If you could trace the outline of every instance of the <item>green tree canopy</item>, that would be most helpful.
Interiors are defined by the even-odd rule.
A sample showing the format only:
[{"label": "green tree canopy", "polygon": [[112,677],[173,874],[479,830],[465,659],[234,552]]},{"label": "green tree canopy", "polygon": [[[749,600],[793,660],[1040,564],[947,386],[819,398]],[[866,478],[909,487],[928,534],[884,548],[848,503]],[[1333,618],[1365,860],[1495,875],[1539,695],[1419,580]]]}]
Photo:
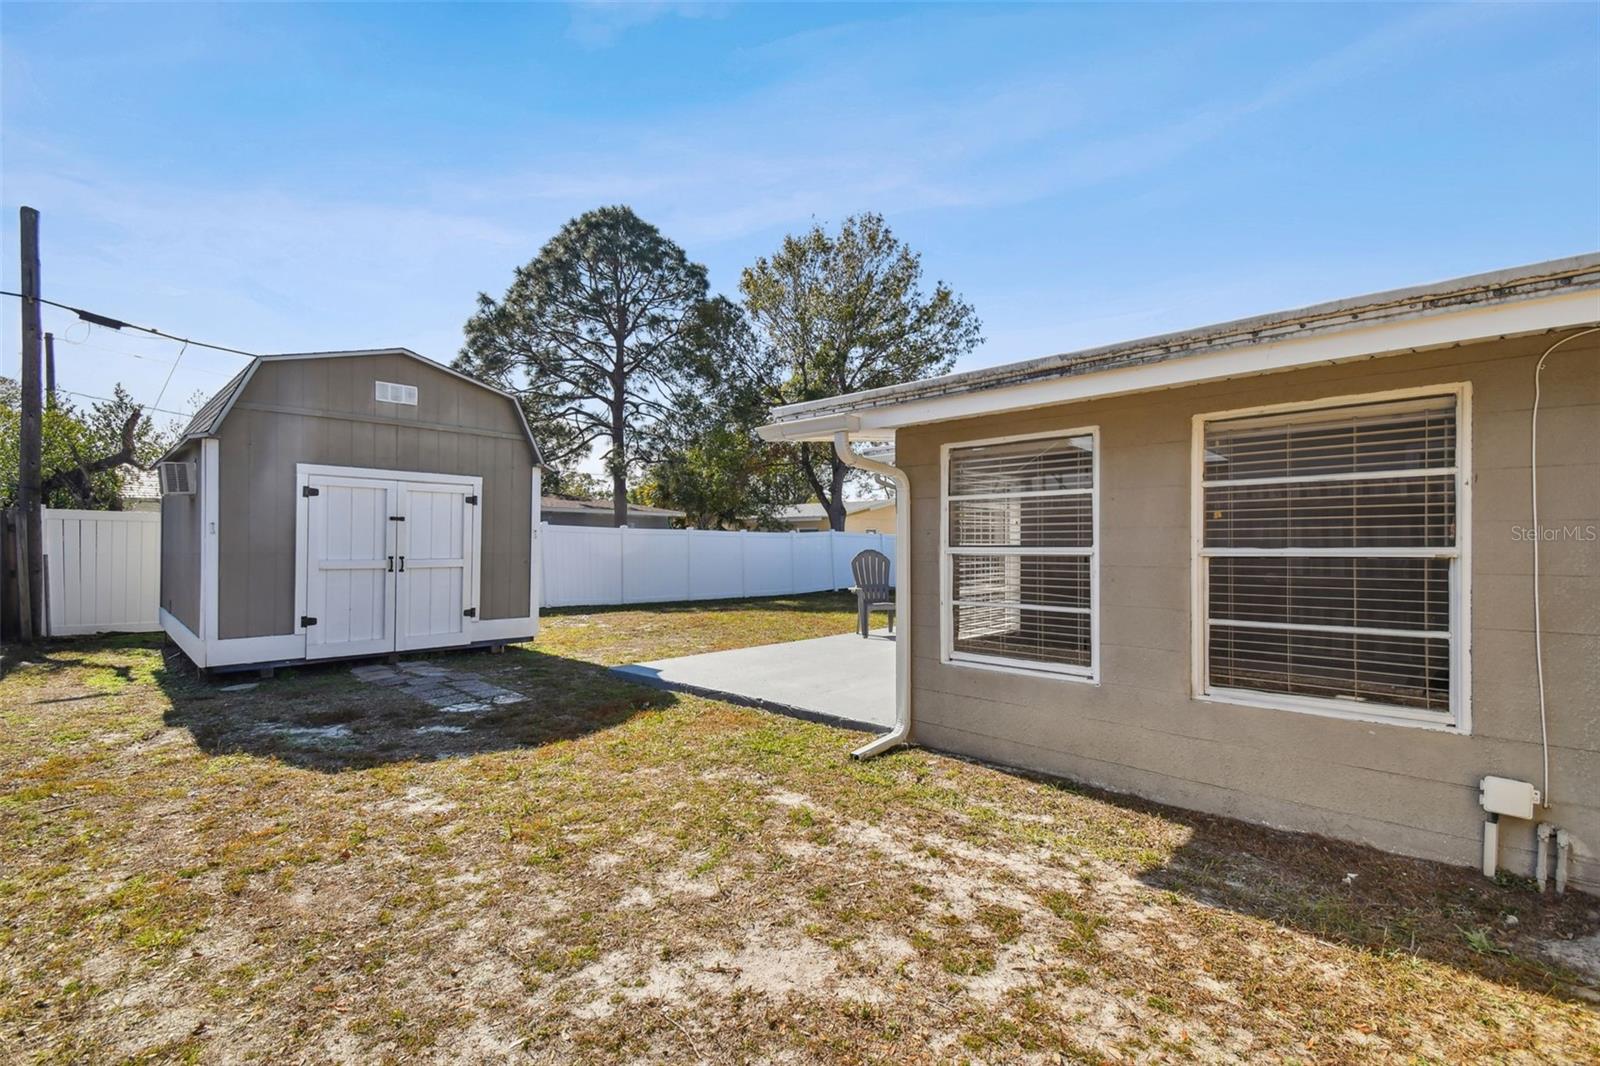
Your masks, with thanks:
[{"label": "green tree canopy", "polygon": [[699,528],[777,528],[776,515],[781,508],[804,499],[809,492],[787,448],[761,440],[755,430],[766,421],[769,409],[753,369],[765,365],[763,353],[740,306],[720,296],[701,305],[687,334],[687,364],[696,386],[680,399],[679,414],[665,436],[663,452],[634,496],[639,503],[685,510],[688,525]]},{"label": "green tree canopy", "polygon": [[[94,402],[85,412],[64,400],[45,406],[41,421],[41,468],[44,503],[48,507],[120,510],[125,464],[143,467],[157,461],[176,437],[175,427],[160,428],[142,416],[142,411],[121,384],[116,384],[110,400]],[[0,378],[0,502],[8,506],[16,502],[20,460],[21,388],[14,379]]]},{"label": "green tree canopy", "polygon": [[570,468],[562,470],[552,470],[544,483],[545,494],[565,499],[578,500],[598,500],[608,498],[610,486],[596,476],[580,470]]},{"label": "green tree canopy", "polygon": [[[845,219],[835,235],[816,224],[799,236],[787,236],[774,256],[760,258],[742,273],[739,290],[758,341],[744,361],[724,372],[739,375],[765,408],[881,387],[948,372],[956,360],[981,341],[981,325],[973,309],[940,281],[925,292],[920,256],[898,240],[880,215],[869,213]],[[844,488],[851,472],[826,445],[801,444],[795,463],[811,494],[828,510],[832,529],[844,528]]]},{"label": "green tree canopy", "polygon": [[617,526],[626,523],[626,478],[654,453],[663,423],[672,418],[683,377],[685,333],[707,291],[706,268],[689,261],[682,249],[624,205],[592,210],[566,223],[531,262],[518,269],[504,297],[498,301],[480,293],[477,312],[465,323],[466,342],[455,366],[518,395],[548,460],[558,466],[589,453],[592,446],[604,440]]}]

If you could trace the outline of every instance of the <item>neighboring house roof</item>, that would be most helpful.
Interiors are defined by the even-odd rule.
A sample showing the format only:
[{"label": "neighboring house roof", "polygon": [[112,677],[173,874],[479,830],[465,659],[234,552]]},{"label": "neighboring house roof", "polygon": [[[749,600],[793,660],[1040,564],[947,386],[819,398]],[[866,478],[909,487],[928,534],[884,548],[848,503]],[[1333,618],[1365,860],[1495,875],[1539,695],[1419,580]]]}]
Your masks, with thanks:
[{"label": "neighboring house roof", "polygon": [[[580,500],[544,495],[541,499],[541,510],[545,512],[557,511],[575,513],[602,513],[608,515],[613,514],[613,500],[609,498],[589,500]],[[629,503],[626,510],[629,515],[645,516],[650,515],[680,518],[685,516],[685,511]]]},{"label": "neighboring house roof", "polygon": [[[827,517],[827,512],[821,503],[811,502],[789,506],[778,510],[775,515],[778,519],[788,521],[822,519]],[[895,501],[886,497],[876,499],[850,500],[845,501],[846,515],[893,506]]]},{"label": "neighboring house roof", "polygon": [[476,386],[505,397],[515,408],[518,421],[539,465],[544,465],[542,453],[528,426],[520,404],[513,395],[403,347],[373,349],[271,354],[256,356],[198,409],[176,442],[164,458],[188,441],[214,435],[247,385],[255,370],[264,362],[389,355],[398,355],[410,358]]},{"label": "neighboring house roof", "polygon": [[893,465],[896,457],[896,446],[892,443],[885,444],[879,443],[875,443],[856,449],[859,455],[865,458]]},{"label": "neighboring house roof", "polygon": [[118,471],[121,477],[121,485],[120,498],[127,500],[159,500],[162,496],[158,473],[154,470],[145,470],[131,464],[123,464]]},{"label": "neighboring house roof", "polygon": [[895,427],[1312,365],[1454,344],[1490,337],[1542,332],[1600,321],[1600,253],[1592,253],[1420,286],[1387,291],[1062,354],[780,407],[760,433],[770,440],[823,440],[841,431],[860,441],[893,439]]}]

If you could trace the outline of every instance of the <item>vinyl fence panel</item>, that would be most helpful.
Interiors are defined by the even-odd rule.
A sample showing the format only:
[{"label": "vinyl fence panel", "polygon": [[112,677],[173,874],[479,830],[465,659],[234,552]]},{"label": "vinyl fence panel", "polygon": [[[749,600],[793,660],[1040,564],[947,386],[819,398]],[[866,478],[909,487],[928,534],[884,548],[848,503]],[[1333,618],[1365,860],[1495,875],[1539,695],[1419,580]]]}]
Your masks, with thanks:
[{"label": "vinyl fence panel", "polygon": [[687,582],[682,591],[681,599],[700,598],[710,599],[735,598],[744,594],[744,567],[742,551],[737,539],[748,534],[719,531],[694,531],[701,535],[683,538],[690,552],[690,564]]},{"label": "vinyl fence panel", "polygon": [[623,531],[619,529],[560,526],[542,524],[538,541],[541,553],[543,605],[603,605],[623,603]]},{"label": "vinyl fence panel", "polygon": [[152,512],[111,512],[46,508],[43,512],[44,552],[47,577],[47,619],[49,635],[62,636],[109,632],[152,631],[159,629],[160,514]]},{"label": "vinyl fence panel", "polygon": [[794,592],[813,592],[835,588],[834,573],[832,562],[834,534],[830,533],[820,536],[816,533],[795,534],[792,542],[794,586]]},{"label": "vinyl fence panel", "polygon": [[[789,595],[845,588],[853,584],[850,562],[862,549],[877,549],[894,558],[894,536],[872,533],[814,532],[774,533],[560,526],[543,523],[537,542],[541,565],[541,607],[591,606]],[[159,630],[160,514],[153,512],[111,512],[45,509],[44,518],[49,633],[56,635]]]},{"label": "vinyl fence panel", "polygon": [[673,536],[671,530],[625,530],[618,533],[622,548],[622,603],[665,602],[684,599],[690,586],[690,545],[687,539]]},{"label": "vinyl fence panel", "polygon": [[789,532],[775,533],[582,527],[541,524],[542,606],[553,607],[662,602],[787,595],[848,587],[853,583],[849,563],[857,552],[871,547],[894,557],[892,535],[829,532]]}]

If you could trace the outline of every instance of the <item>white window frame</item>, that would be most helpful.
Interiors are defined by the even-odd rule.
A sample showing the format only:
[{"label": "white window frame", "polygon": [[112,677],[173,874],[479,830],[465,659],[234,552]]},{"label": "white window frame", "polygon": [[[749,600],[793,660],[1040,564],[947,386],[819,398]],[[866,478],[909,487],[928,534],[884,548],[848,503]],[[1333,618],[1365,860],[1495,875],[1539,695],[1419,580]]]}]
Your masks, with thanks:
[{"label": "white window frame", "polygon": [[[1101,439],[1098,425],[1023,434],[947,442],[940,447],[941,486],[940,497],[941,515],[939,538],[941,663],[948,665],[1099,685],[1100,654]],[[1092,485],[1086,494],[1091,497],[1091,546],[1087,549],[1050,549],[1032,554],[1086,555],[1089,560],[1090,601],[1090,664],[1086,667],[1070,664],[1055,664],[955,650],[954,641],[953,557],[964,554],[993,555],[995,550],[977,547],[953,549],[950,545],[950,458],[953,450],[1023,441],[1088,436],[1093,440]]]},{"label": "white window frame", "polygon": [[[1471,505],[1472,467],[1470,382],[1451,383],[1195,414],[1192,421],[1191,485],[1191,694],[1196,700],[1435,730],[1464,736],[1471,733]],[[1456,494],[1456,546],[1452,549],[1424,548],[1358,549],[1207,549],[1204,544],[1205,429],[1209,422],[1246,417],[1308,412],[1350,405],[1432,397],[1454,397],[1456,410],[1455,484]],[[1452,560],[1450,580],[1450,707],[1448,720],[1438,712],[1384,704],[1352,704],[1334,699],[1209,686],[1209,606],[1207,557],[1228,555],[1261,556],[1403,557],[1446,558]],[[1386,471],[1386,476],[1403,476],[1417,471]]]}]

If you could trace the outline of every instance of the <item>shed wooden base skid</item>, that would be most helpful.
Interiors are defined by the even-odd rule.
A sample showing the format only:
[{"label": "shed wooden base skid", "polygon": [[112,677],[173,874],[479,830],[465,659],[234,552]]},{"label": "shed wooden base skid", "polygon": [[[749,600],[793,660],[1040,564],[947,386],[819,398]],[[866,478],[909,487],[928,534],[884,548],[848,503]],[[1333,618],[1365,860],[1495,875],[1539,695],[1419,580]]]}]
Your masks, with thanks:
[{"label": "shed wooden base skid", "polygon": [[[437,649],[419,649],[416,654],[365,655],[309,660],[303,658],[254,663],[230,664],[207,668],[196,665],[197,671],[203,676],[222,676],[253,672],[259,672],[268,677],[275,669],[296,666],[302,666],[311,663],[334,665],[367,661],[401,662],[426,657],[436,651],[466,652],[477,651],[486,651],[492,654],[502,653],[507,645],[529,642],[534,639],[532,635],[507,640],[483,642]],[[174,644],[181,651],[181,646]]]}]

